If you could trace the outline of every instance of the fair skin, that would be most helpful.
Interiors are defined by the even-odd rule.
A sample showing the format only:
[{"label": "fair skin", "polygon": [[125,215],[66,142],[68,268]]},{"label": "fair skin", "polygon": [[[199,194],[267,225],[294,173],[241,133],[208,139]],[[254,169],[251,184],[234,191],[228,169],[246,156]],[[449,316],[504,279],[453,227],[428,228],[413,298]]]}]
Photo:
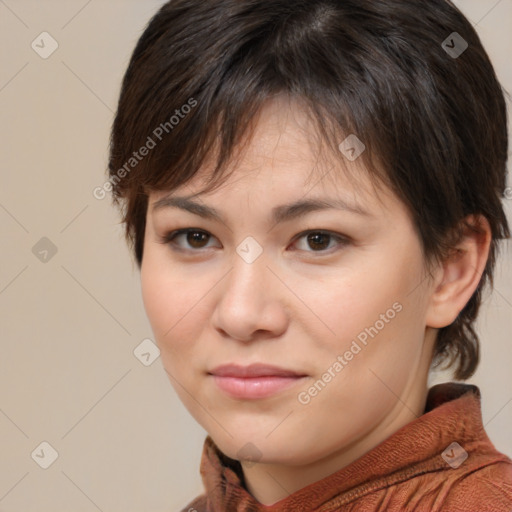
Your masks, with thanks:
[{"label": "fair skin", "polygon": [[[241,462],[248,491],[263,505],[272,505],[292,493],[343,468],[423,413],[427,391],[427,381],[437,329],[452,323],[476,289],[488,255],[491,230],[481,216],[474,219],[486,232],[481,236],[470,234],[459,244],[460,256],[437,266],[429,278],[425,271],[420,242],[404,204],[388,190],[373,190],[363,172],[358,175],[363,186],[356,189],[341,170],[305,184],[318,159],[309,144],[308,131],[312,129],[299,106],[277,98],[263,107],[250,145],[228,181],[215,191],[195,197],[196,202],[218,210],[224,221],[204,218],[192,212],[169,206],[152,210],[153,203],[166,197],[189,196],[202,189],[201,173],[171,194],[161,191],[150,193],[141,274],[143,300],[167,373],[182,402],[226,455]],[[208,372],[217,365],[234,362],[247,365],[258,361],[294,370],[307,375],[288,388],[264,399],[233,399],[217,387]],[[306,198],[342,199],[360,205],[369,215],[337,209],[316,210],[274,225],[270,217],[272,208]],[[378,331],[349,362],[333,377],[333,363],[343,356],[362,332],[376,323],[397,302],[402,308],[379,323]],[[250,264],[235,251],[248,235],[255,239],[264,252]],[[170,231],[188,228],[207,233],[206,237],[181,235],[166,244],[161,242]],[[345,244],[333,236],[308,241],[303,231],[335,233],[349,239]],[[319,393],[306,393],[331,368],[331,379]],[[358,160],[345,163],[349,169],[357,170]],[[247,443],[252,443],[253,459],[247,456]],[[298,400],[299,393],[310,398],[307,404]],[[319,177],[325,174],[325,168],[315,170]]]}]

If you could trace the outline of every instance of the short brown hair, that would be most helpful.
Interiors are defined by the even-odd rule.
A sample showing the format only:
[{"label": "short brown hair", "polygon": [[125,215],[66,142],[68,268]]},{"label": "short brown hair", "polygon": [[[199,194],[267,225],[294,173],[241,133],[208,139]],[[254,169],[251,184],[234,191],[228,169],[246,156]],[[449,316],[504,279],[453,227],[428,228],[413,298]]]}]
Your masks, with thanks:
[{"label": "short brown hair", "polygon": [[[463,220],[468,214],[483,214],[493,230],[489,256],[480,284],[455,321],[438,332],[434,358],[436,366],[445,359],[450,367],[456,363],[455,377],[463,380],[473,375],[479,360],[479,340],[473,325],[480,307],[484,285],[492,280],[499,239],[511,237],[501,199],[505,196],[508,141],[505,97],[492,65],[472,25],[454,5],[446,0],[409,1],[405,0],[173,0],[165,4],[150,21],[136,45],[123,81],[116,116],[112,127],[109,168],[114,204],[122,207],[127,239],[141,267],[149,190],[172,190],[191,180],[216,147],[216,165],[211,175],[211,184],[218,180],[263,104],[274,95],[283,93],[304,102],[322,137],[339,157],[339,132],[357,134],[367,147],[361,157],[371,178],[387,184],[408,207],[423,248],[426,263],[445,258],[462,234]],[[457,41],[463,54],[449,54],[445,40],[452,49]],[[328,131],[327,126],[338,127],[338,134]]]}]

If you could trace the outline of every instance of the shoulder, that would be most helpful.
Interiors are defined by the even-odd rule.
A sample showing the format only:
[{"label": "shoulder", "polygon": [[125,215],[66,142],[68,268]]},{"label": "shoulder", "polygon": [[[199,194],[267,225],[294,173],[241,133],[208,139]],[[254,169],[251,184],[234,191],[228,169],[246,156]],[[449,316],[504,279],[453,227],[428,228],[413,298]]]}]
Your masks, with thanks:
[{"label": "shoulder", "polygon": [[460,475],[452,484],[441,509],[452,512],[464,511],[468,509],[493,512],[510,512],[512,508],[512,460],[501,460],[474,470],[469,473]]},{"label": "shoulder", "polygon": [[208,512],[207,505],[206,495],[202,494],[196,498],[185,507],[179,512]]}]

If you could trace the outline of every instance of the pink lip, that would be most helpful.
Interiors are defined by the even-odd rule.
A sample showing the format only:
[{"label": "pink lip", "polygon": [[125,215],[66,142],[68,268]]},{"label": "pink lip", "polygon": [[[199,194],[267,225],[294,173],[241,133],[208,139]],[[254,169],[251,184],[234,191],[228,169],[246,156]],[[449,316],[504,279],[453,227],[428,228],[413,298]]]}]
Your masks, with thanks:
[{"label": "pink lip", "polygon": [[236,364],[228,364],[219,366],[209,372],[214,375],[225,377],[239,377],[243,378],[252,377],[266,377],[270,376],[287,377],[300,377],[306,374],[295,372],[295,371],[271,365],[260,363],[255,363],[248,366],[244,366]]},{"label": "pink lip", "polygon": [[233,364],[223,365],[216,368],[209,373],[213,378],[217,386],[223,391],[234,398],[251,399],[256,399],[268,397],[293,385],[306,376],[305,374],[300,374],[294,371],[274,366],[257,363],[249,366],[242,366]]}]

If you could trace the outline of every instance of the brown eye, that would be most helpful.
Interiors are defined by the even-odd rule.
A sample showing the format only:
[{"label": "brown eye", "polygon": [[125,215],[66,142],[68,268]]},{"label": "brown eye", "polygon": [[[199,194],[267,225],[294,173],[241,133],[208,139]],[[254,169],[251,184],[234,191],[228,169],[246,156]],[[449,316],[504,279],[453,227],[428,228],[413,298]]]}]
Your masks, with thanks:
[{"label": "brown eye", "polygon": [[297,235],[294,245],[296,245],[298,249],[304,252],[312,253],[312,252],[329,254],[338,249],[340,249],[349,244],[349,239],[339,234],[331,232],[317,230],[316,232],[311,230]]},{"label": "brown eye", "polygon": [[161,242],[169,245],[178,250],[185,251],[189,250],[190,251],[198,250],[206,248],[214,247],[212,244],[208,245],[211,240],[215,238],[209,233],[199,229],[189,228],[191,229],[183,229],[171,232],[162,237]]},{"label": "brown eye", "polygon": [[210,238],[210,235],[204,232],[196,231],[188,231],[186,239],[188,244],[192,247],[197,248],[203,248],[208,242]]},{"label": "brown eye", "polygon": [[324,250],[328,248],[331,238],[330,234],[322,233],[310,233],[307,237],[307,241],[311,249],[316,250]]}]

